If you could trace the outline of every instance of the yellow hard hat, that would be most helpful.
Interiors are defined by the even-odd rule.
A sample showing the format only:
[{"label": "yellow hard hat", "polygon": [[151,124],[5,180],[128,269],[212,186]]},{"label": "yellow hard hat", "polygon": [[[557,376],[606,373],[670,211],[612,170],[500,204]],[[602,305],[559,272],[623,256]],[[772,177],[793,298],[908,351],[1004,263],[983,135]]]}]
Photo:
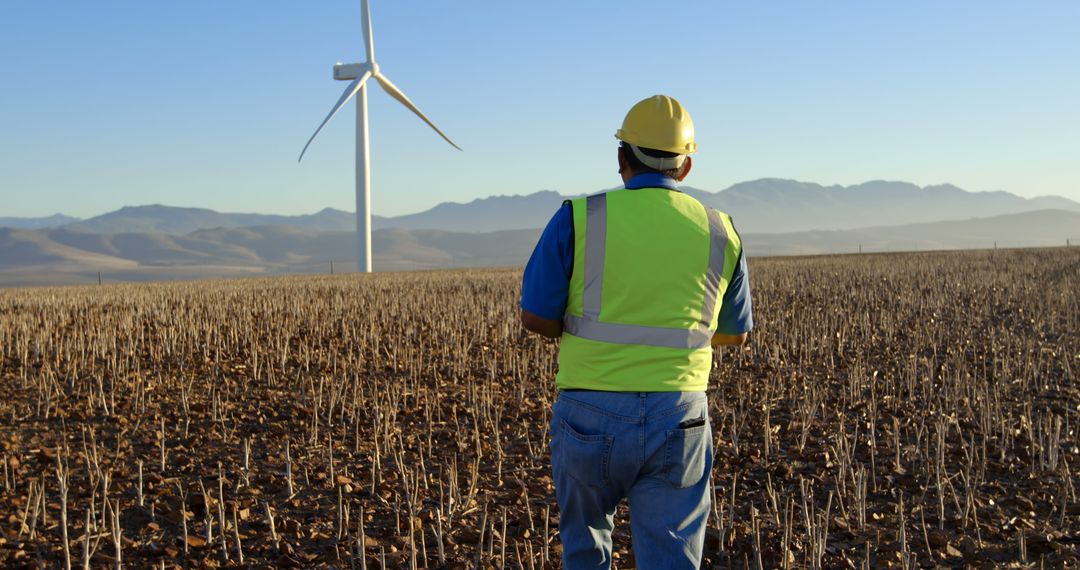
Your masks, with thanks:
[{"label": "yellow hard hat", "polygon": [[678,101],[671,97],[663,95],[655,95],[639,102],[630,109],[615,137],[620,140],[638,147],[659,150],[684,155],[696,152],[693,122],[690,115]]}]

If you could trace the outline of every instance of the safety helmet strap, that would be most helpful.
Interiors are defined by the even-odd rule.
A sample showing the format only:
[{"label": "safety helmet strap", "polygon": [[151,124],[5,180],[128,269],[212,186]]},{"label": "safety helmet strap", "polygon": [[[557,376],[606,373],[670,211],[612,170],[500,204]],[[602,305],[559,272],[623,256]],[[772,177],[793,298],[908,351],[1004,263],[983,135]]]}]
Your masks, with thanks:
[{"label": "safety helmet strap", "polygon": [[635,157],[643,164],[657,171],[664,171],[681,168],[686,159],[686,155],[678,155],[671,157],[659,157],[651,156],[645,153],[636,145],[629,143],[625,143],[625,146],[630,148]]}]

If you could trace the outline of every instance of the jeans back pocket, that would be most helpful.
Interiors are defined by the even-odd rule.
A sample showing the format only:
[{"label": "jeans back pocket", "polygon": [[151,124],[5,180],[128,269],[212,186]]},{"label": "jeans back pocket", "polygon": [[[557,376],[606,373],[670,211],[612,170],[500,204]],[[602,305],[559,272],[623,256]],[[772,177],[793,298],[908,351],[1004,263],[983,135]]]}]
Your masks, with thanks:
[{"label": "jeans back pocket", "polygon": [[705,474],[708,463],[708,452],[711,446],[711,432],[707,420],[701,424],[690,427],[667,430],[665,449],[665,463],[666,479],[669,484],[677,488],[686,488],[691,487],[698,483]]},{"label": "jeans back pocket", "polygon": [[602,487],[608,484],[609,478],[609,466],[613,437],[609,435],[586,435],[580,433],[564,420],[560,420],[561,431],[564,436],[561,442],[558,460],[562,464],[555,467],[564,470],[569,475],[582,484],[593,487]]}]

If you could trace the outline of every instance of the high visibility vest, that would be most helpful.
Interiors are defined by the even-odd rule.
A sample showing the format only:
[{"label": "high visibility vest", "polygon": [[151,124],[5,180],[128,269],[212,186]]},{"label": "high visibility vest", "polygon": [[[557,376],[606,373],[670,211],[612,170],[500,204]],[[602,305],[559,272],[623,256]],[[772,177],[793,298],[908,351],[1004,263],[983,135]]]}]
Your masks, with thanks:
[{"label": "high visibility vest", "polygon": [[561,389],[658,392],[673,391],[705,391],[712,363],[711,337],[716,329],[721,304],[741,252],[741,243],[729,216],[683,193],[661,188],[621,189],[571,201],[574,227],[574,261],[560,347],[557,386]]}]

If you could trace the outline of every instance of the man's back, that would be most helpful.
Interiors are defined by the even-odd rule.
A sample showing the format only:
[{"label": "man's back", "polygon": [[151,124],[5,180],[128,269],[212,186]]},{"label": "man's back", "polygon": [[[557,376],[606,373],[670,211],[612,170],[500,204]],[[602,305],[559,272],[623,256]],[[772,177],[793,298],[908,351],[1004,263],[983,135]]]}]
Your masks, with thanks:
[{"label": "man's back", "polygon": [[722,299],[741,252],[741,243],[727,216],[706,207],[693,198],[669,187],[630,187],[573,201],[574,235],[574,261],[568,295],[557,385],[562,388],[620,391],[700,391],[707,386],[712,336]]},{"label": "man's back", "polygon": [[634,549],[639,567],[653,569],[696,568],[700,563],[709,504],[709,473],[712,462],[712,440],[706,393],[714,344],[742,344],[753,324],[748,283],[741,243],[729,217],[678,191],[677,184],[689,174],[696,145],[691,117],[676,100],[656,95],[633,106],[617,133],[619,170],[626,188],[564,203],[546,227],[523,273],[521,322],[528,330],[560,340],[559,397],[552,409],[551,434],[552,471],[559,507],[564,566],[568,569],[610,567],[615,508],[625,498],[630,504]]}]

